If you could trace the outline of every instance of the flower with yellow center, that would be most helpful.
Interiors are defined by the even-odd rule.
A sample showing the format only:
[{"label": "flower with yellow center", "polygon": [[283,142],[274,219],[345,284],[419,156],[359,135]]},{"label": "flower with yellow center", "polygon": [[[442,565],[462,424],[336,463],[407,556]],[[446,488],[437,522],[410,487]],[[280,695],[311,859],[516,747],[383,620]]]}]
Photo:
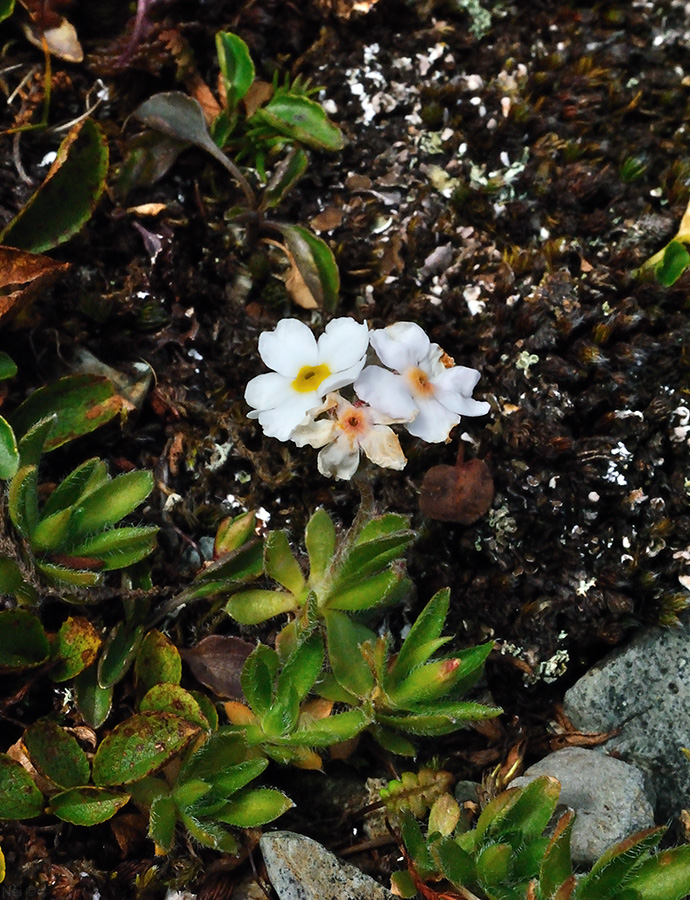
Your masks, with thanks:
[{"label": "flower with yellow center", "polygon": [[[311,416],[293,431],[291,438],[298,446],[310,445],[320,449],[317,460],[318,471],[326,477],[349,480],[357,470],[361,451],[373,462],[380,466],[400,470],[406,465],[406,459],[400,446],[398,437],[389,426],[397,421],[358,401],[351,403],[342,398],[338,393],[329,393],[321,406],[312,411]],[[329,413],[325,419],[317,419],[323,413]]]},{"label": "flower with yellow center", "polygon": [[477,370],[462,366],[454,366],[438,345],[431,342],[421,327],[411,322],[400,322],[385,328],[372,331],[369,339],[380,360],[388,369],[377,366],[367,366],[354,383],[355,391],[360,398],[398,421],[406,422],[405,428],[412,434],[429,442],[441,442],[447,440],[451,429],[460,422],[462,416],[481,416],[489,411],[489,404],[472,399],[472,392],[481,374]]},{"label": "flower with yellow center", "polygon": [[262,333],[259,338],[259,352],[263,361],[273,372],[257,376],[248,383],[244,398],[252,409],[248,415],[258,419],[266,435],[286,442],[290,437],[291,433],[320,402],[327,393],[352,383],[362,370],[368,345],[368,327],[346,317],[331,320],[317,342],[308,326],[299,320],[290,318],[280,320],[273,331]]}]

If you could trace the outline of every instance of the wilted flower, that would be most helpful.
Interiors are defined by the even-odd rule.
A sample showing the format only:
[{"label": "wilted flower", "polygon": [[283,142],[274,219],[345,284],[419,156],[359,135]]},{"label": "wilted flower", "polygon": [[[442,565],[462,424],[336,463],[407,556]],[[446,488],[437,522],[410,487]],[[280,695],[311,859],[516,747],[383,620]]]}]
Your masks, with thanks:
[{"label": "wilted flower", "polygon": [[441,442],[447,439],[452,428],[460,422],[461,416],[478,416],[486,414],[490,408],[488,403],[472,400],[471,393],[481,374],[477,370],[462,366],[454,366],[438,345],[432,342],[420,326],[410,322],[399,322],[385,328],[372,331],[369,339],[381,362],[394,371],[389,371],[378,366],[367,366],[355,382],[355,391],[360,398],[394,419],[408,423],[405,427],[412,434],[429,442]]},{"label": "wilted flower", "polygon": [[262,360],[273,372],[257,376],[248,383],[245,392],[245,399],[252,408],[249,417],[258,419],[266,435],[284,441],[289,439],[292,431],[302,422],[308,412],[318,406],[323,397],[328,393],[353,382],[362,370],[368,345],[368,332],[366,324],[360,324],[348,317],[331,320],[317,342],[308,326],[296,319],[281,319],[273,331],[261,333],[259,340],[259,350]]},{"label": "wilted flower", "polygon": [[[320,449],[317,461],[319,472],[325,476],[345,480],[350,479],[357,470],[361,451],[378,466],[400,470],[405,467],[406,461],[397,436],[388,425],[393,424],[396,420],[360,402],[350,403],[336,393],[329,393],[321,407],[312,411],[311,417],[292,432],[291,439],[299,446],[309,445]],[[330,415],[324,419],[315,418],[326,411]]]}]

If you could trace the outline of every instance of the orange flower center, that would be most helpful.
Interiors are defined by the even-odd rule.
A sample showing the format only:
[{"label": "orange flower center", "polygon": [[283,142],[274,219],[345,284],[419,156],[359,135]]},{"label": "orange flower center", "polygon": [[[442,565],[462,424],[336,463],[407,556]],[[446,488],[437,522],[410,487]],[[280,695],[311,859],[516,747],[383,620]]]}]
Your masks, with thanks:
[{"label": "orange flower center", "polygon": [[434,395],[434,385],[430,382],[428,374],[418,367],[408,369],[407,376],[411,384],[413,393],[422,395],[428,397]]},{"label": "orange flower center", "polygon": [[351,407],[342,415],[338,417],[337,424],[338,428],[343,432],[349,440],[351,444],[363,436],[366,432],[368,428],[368,421],[364,411]]},{"label": "orange flower center", "polygon": [[317,390],[325,379],[330,376],[331,372],[327,365],[323,364],[315,366],[302,366],[292,384],[294,390],[301,393],[310,393]]}]

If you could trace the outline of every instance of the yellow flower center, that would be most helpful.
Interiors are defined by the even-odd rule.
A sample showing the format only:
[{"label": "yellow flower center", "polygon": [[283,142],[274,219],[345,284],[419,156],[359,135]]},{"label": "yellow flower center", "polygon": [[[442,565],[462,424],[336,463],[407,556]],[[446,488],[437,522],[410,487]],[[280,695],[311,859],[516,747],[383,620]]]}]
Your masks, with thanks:
[{"label": "yellow flower center", "polygon": [[434,394],[434,387],[430,380],[426,372],[419,368],[415,367],[408,370],[406,374],[411,384],[413,393],[429,397]]},{"label": "yellow flower center", "polygon": [[330,376],[331,372],[327,365],[323,364],[315,366],[302,366],[292,384],[294,390],[301,393],[309,393],[316,391],[325,379]]}]

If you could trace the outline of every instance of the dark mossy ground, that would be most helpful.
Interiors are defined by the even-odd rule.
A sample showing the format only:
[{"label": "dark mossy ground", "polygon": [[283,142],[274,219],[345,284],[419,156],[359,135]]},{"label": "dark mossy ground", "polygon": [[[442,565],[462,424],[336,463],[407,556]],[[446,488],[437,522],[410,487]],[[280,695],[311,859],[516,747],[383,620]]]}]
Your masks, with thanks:
[{"label": "dark mossy ground", "polygon": [[[459,647],[494,637],[498,646],[487,667],[487,686],[506,712],[500,727],[448,737],[430,749],[461,777],[478,777],[526,738],[529,758],[546,752],[559,697],[578,675],[636,628],[669,616],[677,605],[690,544],[688,422],[689,360],[688,275],[669,288],[633,279],[632,271],[673,236],[688,201],[688,16],[685,3],[496,3],[488,32],[477,38],[460,4],[379,0],[368,15],[339,16],[322,1],[153,3],[149,24],[135,45],[120,3],[79,3],[68,13],[88,53],[82,65],[55,62],[49,124],[59,125],[83,113],[86,93],[101,79],[109,97],[94,113],[108,136],[114,173],[122,160],[134,108],[154,92],[183,88],[176,76],[183,67],[215,85],[214,32],[233,29],[247,41],[265,79],[277,70],[303,74],[322,86],[348,142],[338,155],[313,154],[307,176],[278,212],[282,221],[313,226],[331,244],[341,271],[340,313],[378,326],[414,319],[457,361],[482,372],[475,396],[492,403],[489,417],[463,421],[450,447],[405,442],[409,463],[403,473],[367,470],[379,508],[411,514],[420,535],[408,558],[419,599],[391,618],[396,628],[441,586],[452,587],[451,627]],[[153,576],[162,600],[194,574],[194,546],[226,515],[261,506],[298,540],[309,513],[321,503],[348,525],[359,502],[354,484],[328,482],[317,474],[314,452],[266,439],[246,416],[243,388],[261,370],[256,338],[283,317],[297,315],[319,328],[320,319],[294,307],[280,278],[281,257],[228,224],[224,215],[241,197],[226,173],[196,150],[188,150],[161,182],[135,190],[119,203],[107,196],[80,235],[51,254],[72,264],[71,272],[37,302],[21,327],[4,326],[0,343],[20,366],[2,408],[11,411],[31,390],[68,372],[81,347],[116,369],[144,359],[155,371],[155,387],[140,412],[50,456],[53,478],[88,456],[100,454],[117,469],[153,467],[159,489],[145,517],[163,528]],[[47,821],[44,825],[3,825],[5,853],[42,897],[130,896],[133,876],[153,864],[151,843],[135,834],[121,848],[108,825],[88,832]],[[423,473],[435,464],[453,462],[462,434],[467,456],[485,459],[496,483],[490,514],[468,527],[423,519],[416,510]],[[0,149],[0,219],[9,222],[46,174],[40,162],[61,136],[40,130],[4,139]],[[31,70],[34,76],[4,111],[4,128],[41,101],[42,56],[11,22],[4,24],[2,87],[8,96]],[[151,896],[170,880],[211,897],[219,880],[208,853],[182,846],[174,859],[161,861]],[[353,821],[299,810],[284,821],[341,848],[351,839]],[[235,633],[233,625],[195,610],[185,611],[170,632],[182,647],[211,631]],[[346,775],[341,762],[326,770],[344,783],[390,772],[367,745]],[[6,723],[8,745],[29,720],[60,700],[30,698]],[[275,778],[296,799],[313,791],[314,776],[286,770]],[[146,202],[165,205],[155,218],[127,211]],[[112,603],[89,613],[106,625],[119,613]],[[367,866],[382,876],[391,862],[375,851]],[[46,605],[46,617],[57,617],[55,598]],[[182,498],[163,512],[166,494]]]}]

